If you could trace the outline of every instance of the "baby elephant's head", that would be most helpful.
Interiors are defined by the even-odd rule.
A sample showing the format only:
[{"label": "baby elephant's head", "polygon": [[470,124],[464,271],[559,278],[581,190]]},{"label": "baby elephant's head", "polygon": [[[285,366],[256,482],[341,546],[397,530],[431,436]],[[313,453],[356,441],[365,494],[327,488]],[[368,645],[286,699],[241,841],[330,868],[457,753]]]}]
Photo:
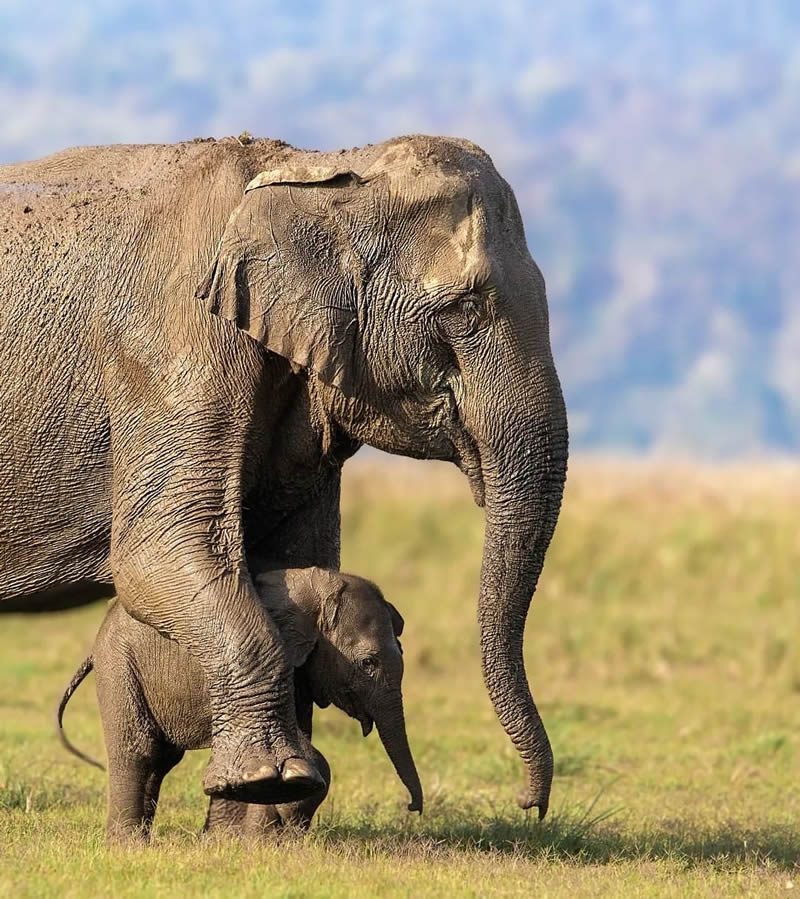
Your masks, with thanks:
[{"label": "baby elephant's head", "polygon": [[409,810],[422,811],[422,790],[406,735],[402,693],[403,664],[402,651],[398,638],[403,631],[403,618],[373,583],[357,576],[318,568],[268,572],[258,577],[257,584],[262,600],[278,626],[293,664],[303,669],[315,703],[322,707],[332,703],[360,722],[365,737],[375,723],[382,742],[399,776],[411,795]]}]

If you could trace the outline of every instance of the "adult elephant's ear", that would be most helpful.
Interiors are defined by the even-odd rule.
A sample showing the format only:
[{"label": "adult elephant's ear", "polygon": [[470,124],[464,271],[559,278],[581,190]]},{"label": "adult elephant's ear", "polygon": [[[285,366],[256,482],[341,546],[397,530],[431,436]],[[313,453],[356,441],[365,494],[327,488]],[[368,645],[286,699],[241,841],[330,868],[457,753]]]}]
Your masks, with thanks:
[{"label": "adult elephant's ear", "polygon": [[313,369],[324,381],[351,395],[358,380],[358,342],[357,293],[363,274],[351,246],[347,213],[362,191],[365,180],[349,170],[323,166],[297,165],[259,173],[246,187],[244,197],[229,219],[212,265],[195,294],[206,302],[207,310],[232,322],[274,352],[299,365]]}]

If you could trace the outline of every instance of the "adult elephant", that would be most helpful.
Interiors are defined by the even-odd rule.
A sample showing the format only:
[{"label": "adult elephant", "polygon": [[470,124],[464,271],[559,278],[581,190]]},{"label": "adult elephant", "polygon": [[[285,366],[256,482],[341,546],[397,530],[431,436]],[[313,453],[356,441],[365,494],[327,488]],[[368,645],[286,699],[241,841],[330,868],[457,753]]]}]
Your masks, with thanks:
[{"label": "adult elephant", "polygon": [[199,661],[209,683],[214,729],[205,792],[264,802],[295,779],[299,794],[317,778],[297,743],[290,668],[274,625],[256,599],[247,559],[262,555],[285,567],[339,566],[339,470],[362,443],[405,456],[455,461],[487,515],[478,612],[484,677],[497,714],[527,766],[527,785],[519,804],[546,812],[552,776],[552,751],[528,687],[521,650],[526,616],[559,511],[567,461],[566,414],[550,348],[544,280],[528,252],[515,196],[485,153],[467,141],[414,136],[346,152],[306,153],[275,141],[198,141],[180,144],[73,149],[33,162],[0,167],[0,415],[0,597],[12,608],[53,608],[115,591],[130,614],[177,641]]}]

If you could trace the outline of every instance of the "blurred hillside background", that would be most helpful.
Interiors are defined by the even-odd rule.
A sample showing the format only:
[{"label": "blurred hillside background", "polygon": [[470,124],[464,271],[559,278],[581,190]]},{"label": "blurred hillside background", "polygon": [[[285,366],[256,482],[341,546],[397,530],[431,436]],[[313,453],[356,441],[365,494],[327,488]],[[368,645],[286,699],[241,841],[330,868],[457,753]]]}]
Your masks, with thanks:
[{"label": "blurred hillside background", "polygon": [[554,5],[515,0],[415,0],[365,4],[348,1],[182,0],[93,0],[68,4],[5,0],[0,7],[0,162],[31,158],[74,144],[163,141],[249,132],[321,149],[351,146],[413,131],[467,136],[484,146],[517,192],[531,249],[547,278],[556,355],[570,408],[573,447],[584,449],[651,451],[717,457],[800,451],[800,41],[800,4],[792,0],[564,0]]}]

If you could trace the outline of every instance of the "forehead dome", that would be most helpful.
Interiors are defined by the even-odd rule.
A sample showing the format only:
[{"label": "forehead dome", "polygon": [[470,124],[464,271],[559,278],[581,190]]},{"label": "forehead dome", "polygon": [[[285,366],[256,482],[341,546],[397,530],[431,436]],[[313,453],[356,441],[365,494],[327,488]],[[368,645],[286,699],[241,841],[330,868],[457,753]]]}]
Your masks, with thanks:
[{"label": "forehead dome", "polygon": [[475,190],[480,182],[500,182],[490,158],[476,145],[458,139],[413,136],[395,139],[369,148],[363,160],[364,168],[358,173],[367,178],[383,174],[389,177],[390,182],[422,177],[434,177],[440,182],[441,190],[454,195]]}]

